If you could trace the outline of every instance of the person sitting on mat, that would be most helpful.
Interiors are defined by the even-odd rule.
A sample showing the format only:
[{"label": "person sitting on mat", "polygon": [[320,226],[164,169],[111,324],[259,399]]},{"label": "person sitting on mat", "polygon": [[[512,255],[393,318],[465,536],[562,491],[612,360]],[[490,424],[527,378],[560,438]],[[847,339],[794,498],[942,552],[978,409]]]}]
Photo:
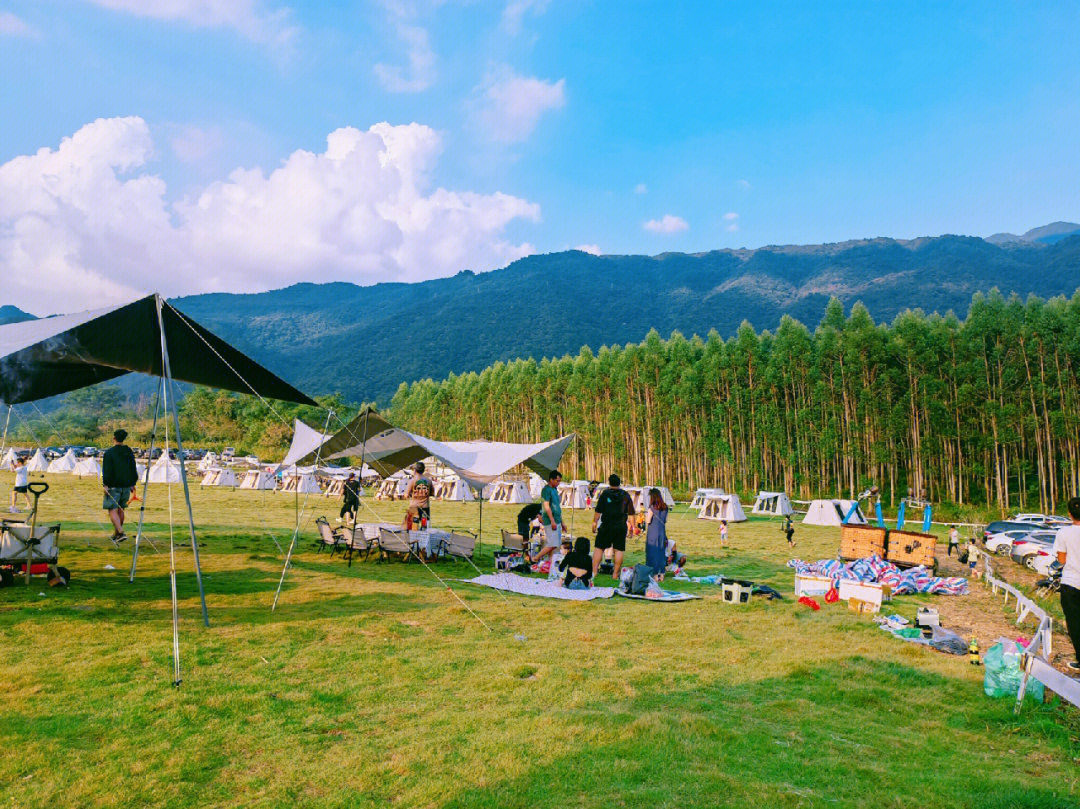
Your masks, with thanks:
[{"label": "person sitting on mat", "polygon": [[564,575],[563,585],[567,588],[573,590],[587,590],[592,584],[592,561],[590,557],[590,543],[588,537],[578,537],[575,542],[574,550],[568,554],[560,561],[559,569]]},{"label": "person sitting on mat", "polygon": [[117,429],[114,433],[114,446],[105,451],[102,460],[102,484],[104,488],[103,508],[107,511],[115,530],[111,538],[114,543],[119,543],[127,539],[124,529],[125,511],[134,488],[138,482],[138,475],[134,455],[130,447],[125,444],[128,433],[123,429]]}]

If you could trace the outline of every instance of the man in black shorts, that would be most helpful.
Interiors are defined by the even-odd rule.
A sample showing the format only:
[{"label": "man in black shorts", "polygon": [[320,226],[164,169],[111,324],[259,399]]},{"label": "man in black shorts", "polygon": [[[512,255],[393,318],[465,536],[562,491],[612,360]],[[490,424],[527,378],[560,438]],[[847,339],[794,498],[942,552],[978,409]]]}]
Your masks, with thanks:
[{"label": "man in black shorts", "polygon": [[111,539],[115,544],[127,539],[124,529],[125,513],[131,494],[138,481],[138,474],[132,450],[124,443],[128,435],[125,430],[119,429],[114,432],[114,445],[104,453],[102,461],[102,483],[104,490],[103,507],[108,513],[115,530]]},{"label": "man in black shorts", "polygon": [[613,548],[613,578],[618,582],[620,575],[628,530],[627,519],[636,513],[630,495],[620,488],[622,480],[613,473],[608,479],[609,487],[603,490],[597,498],[592,525],[592,529],[596,537],[593,555],[593,577],[595,578],[606,548]]}]

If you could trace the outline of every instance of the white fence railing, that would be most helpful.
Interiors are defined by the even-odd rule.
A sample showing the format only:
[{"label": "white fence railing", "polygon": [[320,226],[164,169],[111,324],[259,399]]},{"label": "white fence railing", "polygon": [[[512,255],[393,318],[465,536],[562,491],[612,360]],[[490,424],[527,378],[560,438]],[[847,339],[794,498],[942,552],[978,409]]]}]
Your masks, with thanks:
[{"label": "white fence railing", "polygon": [[994,593],[1004,592],[1004,604],[1008,604],[1009,596],[1013,597],[1017,616],[1016,625],[1021,624],[1026,618],[1033,617],[1038,621],[1038,627],[1028,649],[1041,647],[1043,651],[1043,656],[1048,658],[1052,651],[1052,619],[1041,607],[1013,586],[997,578],[993,574],[990,556],[986,552],[981,552],[984,564],[984,580]]}]

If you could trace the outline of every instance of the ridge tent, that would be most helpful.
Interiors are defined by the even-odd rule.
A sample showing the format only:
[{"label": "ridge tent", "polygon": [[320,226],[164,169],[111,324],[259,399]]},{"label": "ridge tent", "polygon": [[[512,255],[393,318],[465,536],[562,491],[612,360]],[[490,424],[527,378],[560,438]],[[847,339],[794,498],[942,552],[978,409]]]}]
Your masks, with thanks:
[{"label": "ridge tent", "polygon": [[37,449],[32,458],[28,461],[27,466],[28,471],[33,472],[46,472],[49,464],[44,454],[41,449]]},{"label": "ridge tent", "polygon": [[238,488],[245,490],[272,490],[277,488],[277,481],[274,475],[269,471],[258,469],[252,469],[245,472]]},{"label": "ridge tent", "polygon": [[443,501],[462,502],[471,502],[476,500],[475,496],[472,490],[461,478],[454,477],[441,481],[436,484],[436,488],[435,497]]},{"label": "ridge tent", "polygon": [[675,501],[669,489],[663,486],[646,486],[641,488],[634,498],[635,510],[642,513],[647,511],[649,502],[648,493],[651,488],[655,488],[659,490],[662,499],[669,509],[675,507]]},{"label": "ridge tent", "polygon": [[587,484],[581,481],[574,481],[570,483],[563,483],[559,485],[559,495],[560,503],[563,508],[576,509],[586,509],[590,508],[590,498]]},{"label": "ridge tent", "polygon": [[79,477],[101,477],[102,470],[96,459],[87,457],[79,460],[73,470],[73,474]]},{"label": "ridge tent", "polygon": [[530,497],[534,499],[540,498],[543,489],[546,484],[546,480],[542,477],[534,472],[530,471],[528,485]]},{"label": "ridge tent", "polygon": [[149,470],[147,480],[152,483],[163,483],[170,484],[183,482],[184,478],[179,461],[174,460],[169,458],[167,453],[163,453],[152,465]]},{"label": "ridge tent", "polygon": [[[811,501],[806,515],[802,521],[803,524],[825,526],[839,526],[843,524],[844,518],[856,501],[837,499],[820,499]],[[860,507],[856,507],[855,512],[847,523],[854,525],[863,525],[868,524]]]},{"label": "ridge tent", "polygon": [[136,463],[136,469],[139,480],[144,480],[146,476],[147,472],[147,465],[145,462],[137,460]]},{"label": "ridge tent", "polygon": [[725,491],[720,488],[698,488],[695,493],[689,507],[696,510],[702,508],[707,497],[724,495]]},{"label": "ridge tent", "polygon": [[382,481],[375,495],[375,499],[380,500],[393,500],[403,498],[408,486],[408,478],[403,475],[392,475]]},{"label": "ridge tent", "polygon": [[521,480],[511,481],[494,481],[494,489],[491,494],[488,503],[514,504],[526,504],[532,502],[526,484]]},{"label": "ridge tent", "polygon": [[320,494],[322,491],[314,475],[308,472],[303,472],[295,474],[289,474],[282,477],[282,485],[279,491],[287,493],[312,494]]},{"label": "ridge tent", "polygon": [[746,521],[747,518],[737,495],[733,494],[723,494],[707,496],[699,512],[698,518],[716,521],[739,522]]},{"label": "ridge tent", "polygon": [[78,462],[74,454],[73,450],[69,449],[64,455],[51,461],[48,465],[46,472],[50,474],[63,473],[72,473],[75,469]]},{"label": "ridge tent", "polygon": [[203,487],[228,487],[235,488],[239,485],[236,476],[232,469],[228,468],[212,468],[207,471],[200,484]]},{"label": "ridge tent", "polygon": [[793,514],[794,510],[790,500],[786,494],[782,492],[759,491],[752,509],[752,514],[758,514],[780,516],[787,516]]}]

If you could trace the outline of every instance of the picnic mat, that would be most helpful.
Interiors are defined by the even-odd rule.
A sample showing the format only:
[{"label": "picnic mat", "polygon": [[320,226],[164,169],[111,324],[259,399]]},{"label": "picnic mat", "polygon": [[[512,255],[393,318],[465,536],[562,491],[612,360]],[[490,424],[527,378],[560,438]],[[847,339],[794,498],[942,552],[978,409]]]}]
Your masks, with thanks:
[{"label": "picnic mat", "polygon": [[661,590],[663,596],[657,597],[652,597],[645,595],[636,595],[617,590],[616,594],[623,597],[649,601],[664,602],[678,602],[697,599],[701,597],[692,594],[667,590]]},{"label": "picnic mat", "polygon": [[463,579],[462,581],[518,594],[564,600],[587,601],[599,598],[611,598],[615,591],[614,587],[593,587],[586,590],[570,590],[555,582],[521,576],[511,573],[500,573],[496,574],[485,574],[469,579]]}]

